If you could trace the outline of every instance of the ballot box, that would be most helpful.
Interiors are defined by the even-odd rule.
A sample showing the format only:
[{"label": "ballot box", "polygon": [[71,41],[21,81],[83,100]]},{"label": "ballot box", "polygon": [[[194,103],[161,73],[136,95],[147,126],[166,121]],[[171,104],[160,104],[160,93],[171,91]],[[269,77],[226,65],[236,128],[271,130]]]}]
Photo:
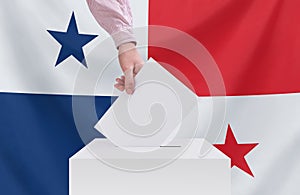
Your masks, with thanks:
[{"label": "ballot box", "polygon": [[[70,195],[127,195],[197,195],[201,194],[210,195],[229,195],[231,190],[231,176],[230,159],[221,152],[204,140],[199,138],[193,140],[180,156],[175,159],[164,159],[164,154],[168,154],[180,149],[180,142],[176,145],[166,145],[159,148],[162,152],[161,155],[146,155],[142,157],[138,157],[130,155],[125,155],[119,150],[122,150],[107,139],[96,139],[83,148],[69,159],[69,191]],[[143,169],[146,164],[157,162],[167,162],[161,166],[153,167],[153,169]],[[205,154],[200,154],[200,147],[207,147]],[[143,149],[136,146],[136,153]]]}]

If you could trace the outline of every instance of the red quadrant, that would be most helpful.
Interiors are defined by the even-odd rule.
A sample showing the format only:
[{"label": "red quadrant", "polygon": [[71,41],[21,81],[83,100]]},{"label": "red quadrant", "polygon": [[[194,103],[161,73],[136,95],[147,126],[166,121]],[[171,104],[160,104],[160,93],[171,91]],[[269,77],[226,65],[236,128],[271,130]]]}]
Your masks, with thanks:
[{"label": "red quadrant", "polygon": [[[199,41],[206,47],[213,57],[218,65],[224,80],[227,95],[247,95],[287,93],[300,92],[300,27],[299,23],[300,15],[300,1],[296,0],[283,1],[279,0],[266,1],[256,0],[235,1],[229,0],[174,0],[170,1],[164,0],[149,0],[149,25],[162,25],[176,28],[191,35]],[[198,71],[194,71],[193,64],[182,56],[160,48],[153,47],[149,47],[149,56],[159,61],[167,63],[179,69],[189,80],[198,95],[210,95],[206,83],[201,75]],[[156,37],[149,32],[149,46]],[[167,67],[177,78],[181,79],[181,76]],[[181,80],[185,83],[188,81]]]}]

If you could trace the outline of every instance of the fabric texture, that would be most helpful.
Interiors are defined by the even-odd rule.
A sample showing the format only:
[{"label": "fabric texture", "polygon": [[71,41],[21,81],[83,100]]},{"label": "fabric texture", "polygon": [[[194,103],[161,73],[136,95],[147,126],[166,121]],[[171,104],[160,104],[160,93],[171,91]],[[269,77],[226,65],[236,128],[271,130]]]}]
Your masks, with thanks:
[{"label": "fabric texture", "polygon": [[[155,25],[172,27],[182,31],[192,36],[207,48],[213,57],[217,64],[223,77],[227,95],[254,95],[271,94],[294,93],[300,90],[299,68],[300,60],[299,55],[300,41],[299,36],[300,32],[299,17],[299,11],[300,1],[295,0],[285,1],[280,0],[268,1],[253,0],[245,1],[239,1],[223,0],[225,1],[191,0],[185,1],[184,6],[181,0],[170,1],[152,0],[149,3],[149,25]],[[186,59],[176,53],[161,48],[149,47],[149,55],[158,61],[164,62],[167,64],[171,64],[188,78],[193,87],[194,91],[200,96],[206,96],[210,94],[210,91],[203,76],[188,59]],[[149,31],[149,45],[152,45],[159,37]],[[175,71],[165,67],[178,78],[182,78]],[[171,45],[174,40],[170,39],[169,42]],[[189,84],[182,79],[180,80],[188,85]],[[195,51],[191,48],[191,53]]]},{"label": "fabric texture", "polygon": [[131,42],[136,43],[136,40],[133,33],[132,28],[133,24],[132,13],[130,7],[129,0],[109,0],[111,1],[103,0],[87,0],[87,2],[91,12],[100,26],[104,28],[112,37],[114,41],[117,48],[121,45],[125,43]]}]

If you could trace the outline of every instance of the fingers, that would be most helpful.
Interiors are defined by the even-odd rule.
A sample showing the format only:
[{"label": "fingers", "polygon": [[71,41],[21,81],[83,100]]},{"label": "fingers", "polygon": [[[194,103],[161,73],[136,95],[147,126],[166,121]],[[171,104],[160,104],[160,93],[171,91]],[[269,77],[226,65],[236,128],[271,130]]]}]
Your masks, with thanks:
[{"label": "fingers", "polygon": [[125,85],[125,76],[124,79],[118,78],[116,80],[117,84]]},{"label": "fingers", "polygon": [[134,91],[134,84],[135,86],[134,78],[136,74],[140,71],[143,66],[143,64],[141,63],[134,66],[136,67],[133,68],[129,68],[128,70],[124,72],[125,76],[121,76],[120,78],[116,78],[116,82],[118,82],[114,85],[118,90],[122,91],[127,90],[125,91],[129,94],[132,94]]},{"label": "fingers", "polygon": [[134,84],[135,86],[134,80],[133,67],[132,67],[128,69],[124,72],[125,76],[125,89],[128,94],[132,94],[134,90]]},{"label": "fingers", "polygon": [[125,77],[123,76],[119,77],[121,78],[116,78],[116,82],[118,82],[113,86],[116,88],[121,91],[124,91],[125,87]]},{"label": "fingers", "polygon": [[115,84],[114,87],[121,91],[124,91],[125,87],[124,85],[119,84]]}]

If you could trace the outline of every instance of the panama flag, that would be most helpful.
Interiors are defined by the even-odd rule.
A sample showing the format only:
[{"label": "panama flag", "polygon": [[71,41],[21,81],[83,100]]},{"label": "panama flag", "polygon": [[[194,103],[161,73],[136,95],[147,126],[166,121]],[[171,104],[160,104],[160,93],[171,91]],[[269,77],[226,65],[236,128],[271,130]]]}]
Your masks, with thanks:
[{"label": "panama flag", "polygon": [[[231,0],[131,0],[135,28],[156,25],[174,28],[189,35],[202,44],[210,53],[218,67],[226,90],[224,94],[212,94],[206,80],[189,59],[168,49],[151,46],[139,50],[146,61],[151,56],[198,95],[201,121],[200,129],[207,125],[206,120],[209,116],[210,98],[214,95],[218,99],[222,95],[226,100],[226,111],[219,134],[210,142],[231,159],[232,171],[232,195],[274,194],[279,195],[300,194],[298,183],[300,179],[300,153],[297,147],[300,142],[300,60],[299,55],[300,49],[299,0],[274,0],[270,1],[252,0],[239,1]],[[102,136],[93,127],[110,106],[112,96],[118,96],[117,92],[111,90],[115,78],[122,74],[117,59],[113,59],[97,86],[89,81],[96,75],[95,70],[100,67],[105,67],[109,55],[117,55],[117,51],[107,33],[101,29],[90,12],[85,0],[70,1],[64,0],[34,0],[20,1],[1,1],[0,14],[0,60],[0,194],[17,195],[34,195],[47,194],[64,195],[68,194],[68,159],[84,146],[78,131],[73,111],[74,97],[85,99],[95,99],[97,118],[93,117],[88,114],[84,117],[86,131],[90,132],[87,141]],[[150,30],[141,38],[153,44],[159,37]],[[101,43],[111,41],[111,47],[101,49]]]}]

